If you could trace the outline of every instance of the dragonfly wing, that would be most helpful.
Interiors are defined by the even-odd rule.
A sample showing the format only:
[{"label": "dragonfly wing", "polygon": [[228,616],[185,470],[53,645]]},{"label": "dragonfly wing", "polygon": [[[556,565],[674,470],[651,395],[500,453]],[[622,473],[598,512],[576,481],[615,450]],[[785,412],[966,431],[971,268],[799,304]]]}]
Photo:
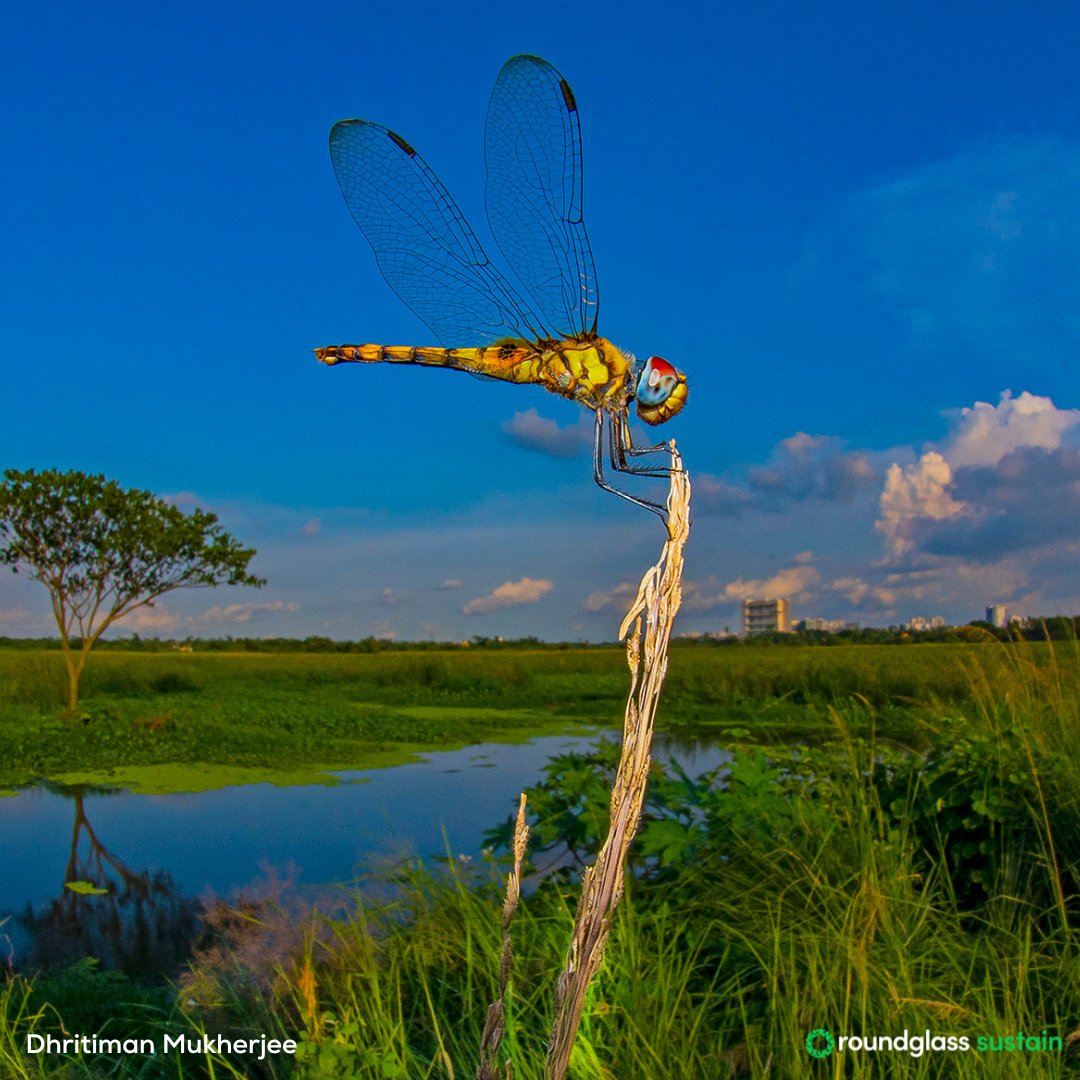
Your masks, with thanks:
[{"label": "dragonfly wing", "polygon": [[598,301],[595,266],[584,222],[582,206],[582,145],[579,115],[570,87],[554,67],[536,56],[518,55],[506,62],[497,79],[488,110],[485,139],[487,176],[486,201],[490,227],[501,251],[524,285],[555,337],[596,332]]},{"label": "dragonfly wing", "polygon": [[457,205],[433,171],[404,139],[380,125],[360,120],[345,120],[336,124],[330,134],[330,155],[347,207],[374,251],[379,269],[390,287],[427,325],[445,346],[490,343],[506,337],[542,337],[538,318],[491,263]]}]

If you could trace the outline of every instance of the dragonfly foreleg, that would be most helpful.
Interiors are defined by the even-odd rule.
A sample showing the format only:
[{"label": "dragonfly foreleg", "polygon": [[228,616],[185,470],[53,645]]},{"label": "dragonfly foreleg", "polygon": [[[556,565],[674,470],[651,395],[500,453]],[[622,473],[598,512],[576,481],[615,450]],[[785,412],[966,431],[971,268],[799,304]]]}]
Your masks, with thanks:
[{"label": "dragonfly foreleg", "polygon": [[[631,494],[615,487],[606,482],[603,471],[604,445],[603,429],[604,425],[604,412],[597,408],[595,417],[593,448],[594,466],[594,479],[598,486],[634,504],[657,513],[667,525],[668,517],[666,508],[662,505]],[[613,467],[618,468],[613,454],[612,459]],[[611,445],[614,446],[615,436],[612,435]],[[612,427],[618,422],[612,418]],[[636,471],[624,468],[620,471]],[[663,475],[670,475],[670,471]]]},{"label": "dragonfly foreleg", "polygon": [[646,447],[637,447],[633,445],[629,424],[625,412],[612,418],[609,430],[609,451],[613,468],[617,471],[646,477],[665,478],[671,475],[670,467],[659,465],[638,465],[630,463],[626,458],[671,451],[668,443],[662,443]]}]

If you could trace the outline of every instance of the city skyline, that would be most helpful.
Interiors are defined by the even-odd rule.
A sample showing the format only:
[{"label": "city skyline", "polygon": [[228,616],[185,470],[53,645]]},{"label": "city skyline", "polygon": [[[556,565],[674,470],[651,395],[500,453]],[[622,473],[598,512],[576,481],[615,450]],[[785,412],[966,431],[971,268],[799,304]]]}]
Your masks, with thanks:
[{"label": "city skyline", "polygon": [[[484,241],[482,137],[488,93],[504,59],[523,50],[549,58],[574,88],[584,131],[585,211],[600,281],[600,331],[641,358],[658,353],[689,374],[689,404],[659,435],[676,438],[695,485],[679,634],[738,625],[742,600],[771,593],[820,618],[886,626],[928,614],[967,623],[993,602],[1028,615],[1080,610],[1080,147],[1079,10],[1068,4],[957,12],[926,3],[885,11],[839,2],[808,11],[773,2],[741,10],[664,11],[639,3],[509,12],[489,4],[364,7],[317,0],[301,13],[236,2],[172,10],[60,4],[13,11],[0,52],[10,154],[0,181],[0,359],[6,373],[0,467],[84,469],[210,511],[257,555],[251,570],[269,580],[260,593],[185,591],[132,615],[120,632],[166,637],[283,636],[609,640],[663,537],[656,518],[599,491],[591,481],[588,413],[541,391],[389,365],[325,370],[310,350],[335,343],[437,344],[386,285],[340,198],[325,146],[333,122],[365,116],[401,132],[441,176]],[[0,574],[0,636],[46,636],[52,620],[44,591],[21,575]],[[352,77],[356,57],[380,57]]]}]

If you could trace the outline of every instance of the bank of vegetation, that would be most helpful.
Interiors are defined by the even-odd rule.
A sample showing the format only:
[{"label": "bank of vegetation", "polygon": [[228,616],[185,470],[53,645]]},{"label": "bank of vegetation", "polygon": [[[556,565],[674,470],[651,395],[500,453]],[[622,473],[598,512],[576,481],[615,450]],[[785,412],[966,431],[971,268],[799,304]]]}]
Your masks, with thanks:
[{"label": "bank of vegetation", "polygon": [[[683,650],[674,656],[662,714],[669,726],[713,730],[737,751],[730,768],[700,778],[655,774],[629,892],[616,920],[604,970],[592,991],[571,1074],[583,1080],[724,1077],[1057,1077],[1068,1075],[1080,1013],[1080,758],[1080,667],[1074,646],[989,644],[967,648]],[[200,950],[179,985],[145,987],[87,964],[4,983],[0,1028],[0,1067],[15,1077],[466,1077],[474,1074],[485,1011],[496,988],[500,943],[498,866],[405,867],[369,888],[343,890],[339,911],[298,917],[272,905],[212,913]],[[341,725],[372,707],[437,723],[442,708],[532,712],[559,721],[617,716],[624,692],[618,651],[583,651],[275,657],[105,655],[87,673],[88,736],[136,723],[147,709],[167,711],[171,720],[216,708],[233,718],[247,696],[285,728],[311,722],[336,701]],[[515,960],[504,1049],[518,1078],[540,1078],[553,991],[572,919],[575,878],[603,831],[612,760],[602,752],[554,760],[530,801],[535,824],[532,858],[541,867],[561,853],[561,868],[533,885],[514,920]],[[300,1056],[261,1064],[239,1057],[29,1057],[23,1050],[27,1033],[58,1030],[85,1032],[251,1034],[300,1040]],[[843,1051],[819,1060],[806,1052],[806,1035],[818,1027],[839,1036],[922,1035],[968,1037],[971,1051]],[[30,676],[0,653],[0,731],[16,716],[48,717],[48,656]],[[1020,1031],[1059,1040],[1043,1049],[1005,1050]],[[507,832],[493,823],[495,848]]]}]

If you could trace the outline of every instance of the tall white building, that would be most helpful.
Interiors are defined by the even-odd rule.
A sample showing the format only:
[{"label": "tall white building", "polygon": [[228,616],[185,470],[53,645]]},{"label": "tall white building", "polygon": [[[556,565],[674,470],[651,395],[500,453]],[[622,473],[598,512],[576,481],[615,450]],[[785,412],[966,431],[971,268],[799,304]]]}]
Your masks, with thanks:
[{"label": "tall white building", "polygon": [[742,628],[745,636],[776,632],[791,633],[790,606],[789,600],[785,598],[763,600],[745,599],[742,604]]},{"label": "tall white building", "polygon": [[985,619],[993,626],[999,628],[1005,628],[1007,625],[1007,612],[1004,605],[996,604],[988,606],[985,610]]}]

